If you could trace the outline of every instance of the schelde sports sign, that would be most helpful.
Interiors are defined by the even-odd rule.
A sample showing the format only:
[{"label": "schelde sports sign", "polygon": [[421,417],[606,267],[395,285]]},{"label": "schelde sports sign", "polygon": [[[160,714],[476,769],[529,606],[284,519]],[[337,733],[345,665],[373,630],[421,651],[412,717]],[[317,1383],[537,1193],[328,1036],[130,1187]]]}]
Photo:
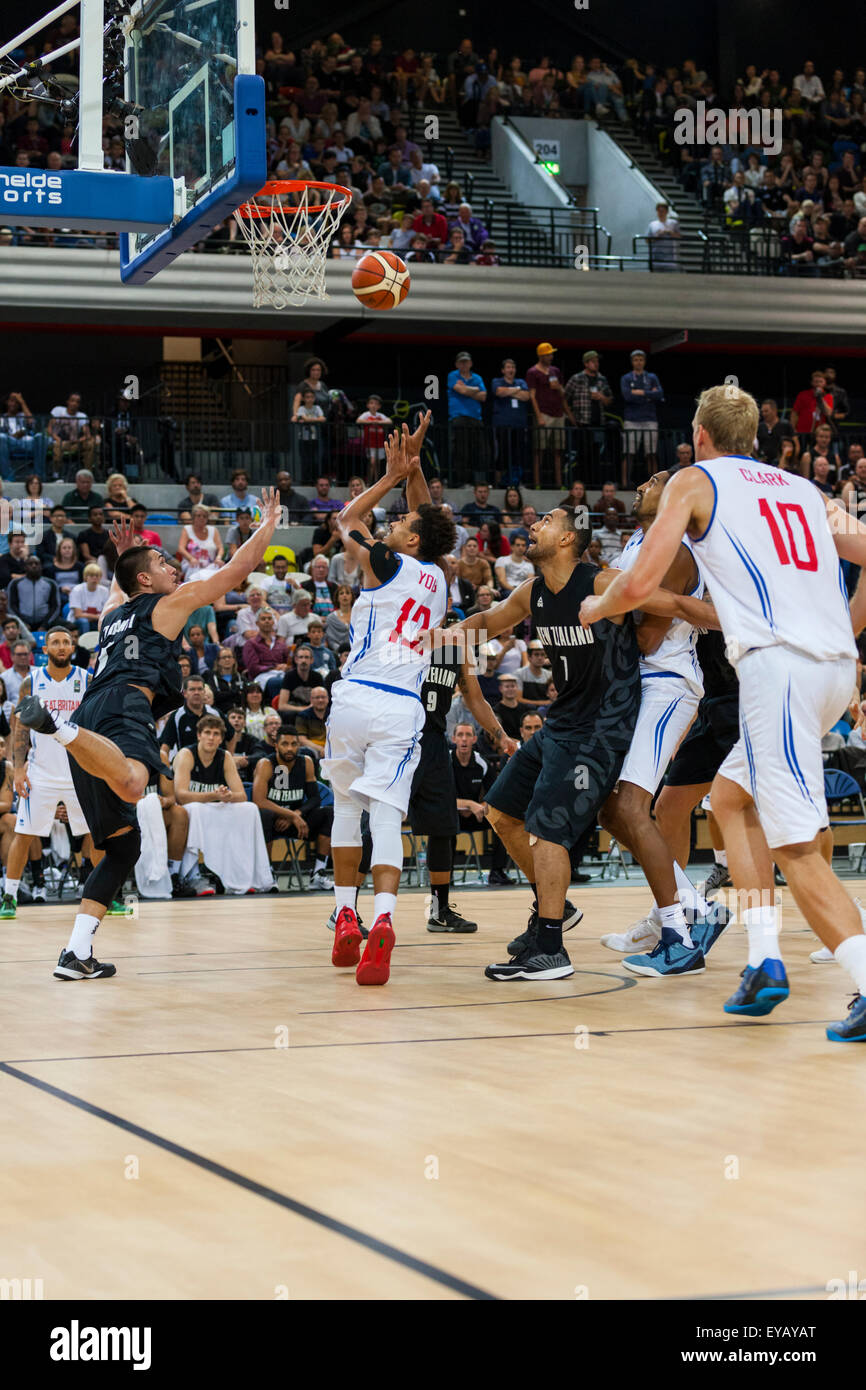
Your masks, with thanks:
[{"label": "schelde sports sign", "polygon": [[31,211],[52,206],[59,210],[63,203],[62,192],[63,181],[60,174],[27,169],[19,170],[0,171],[0,201],[4,214],[8,208],[27,208]]},{"label": "schelde sports sign", "polygon": [[53,172],[43,170],[0,167],[0,218],[4,223],[74,227],[90,229],[155,231],[170,225],[173,218],[174,188],[172,179],[167,177],[144,178],[113,171],[68,170]]}]

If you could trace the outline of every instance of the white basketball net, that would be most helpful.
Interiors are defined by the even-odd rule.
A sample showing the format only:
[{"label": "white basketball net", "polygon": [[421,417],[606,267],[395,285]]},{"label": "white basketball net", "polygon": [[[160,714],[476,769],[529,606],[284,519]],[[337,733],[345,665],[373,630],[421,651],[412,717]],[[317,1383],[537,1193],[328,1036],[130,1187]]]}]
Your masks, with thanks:
[{"label": "white basketball net", "polygon": [[250,248],[253,272],[253,303],[256,308],[271,306],[280,311],[290,304],[301,305],[310,298],[326,299],[325,274],[328,252],[341,216],[351,195],[347,190],[312,186],[301,191],[272,195],[262,191],[236,212],[235,218]]}]

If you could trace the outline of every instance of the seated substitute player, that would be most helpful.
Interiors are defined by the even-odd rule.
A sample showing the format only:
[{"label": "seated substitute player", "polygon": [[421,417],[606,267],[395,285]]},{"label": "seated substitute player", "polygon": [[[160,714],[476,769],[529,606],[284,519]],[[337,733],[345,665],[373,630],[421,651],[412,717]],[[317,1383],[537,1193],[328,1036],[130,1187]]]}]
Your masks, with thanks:
[{"label": "seated substitute player", "polygon": [[[703,691],[703,680],[696,653],[697,631],[691,623],[648,617],[638,627],[637,638],[641,653],[641,703],[635,732],[614,793],[600,811],[600,824],[631,852],[642,867],[655,897],[654,918],[669,934],[648,954],[628,955],[623,963],[633,974],[672,975],[703,972],[706,954],[725,928],[731,915],[721,902],[711,907],[699,896],[674,856],[651,812],[651,804],[671,758],[695,718]],[[640,526],[610,568],[628,571],[635,562],[653,525],[669,474],[662,472],[655,474],[637,489],[633,511]],[[664,579],[664,589],[701,599],[704,587],[689,542],[682,543]],[[613,944],[604,936],[601,944]]]},{"label": "seated substitute player", "polygon": [[32,693],[19,704],[16,718],[36,732],[48,734],[68,749],[75,792],[97,849],[105,850],[105,856],[89,875],[67,947],[61,953],[54,975],[62,981],[114,977],[115,965],[95,960],[91,941],[108,907],[139,857],[141,841],[135,806],[154,775],[163,772],[155,721],[181,704],[178,658],[184,626],[193,611],[240,587],[271,542],[281,512],[275,491],[265,488],[262,524],[213,577],[179,585],[177,568],[156,549],[132,544],[132,525],[125,517],[115,523],[110,534],[118,555],[111,591],[100,619],[100,653],[94,677],[71,723],[52,713]]},{"label": "seated substitute player", "polygon": [[632,570],[619,574],[604,594],[584,599],[580,621],[586,626],[641,606],[689,534],[711,591],[740,685],[740,737],[712,781],[711,802],[726,844],[732,880],[739,894],[758,894],[761,905],[744,908],[750,955],[740,985],[725,1005],[725,1012],[758,1016],[768,1013],[790,993],[778,942],[771,850],[805,919],[854,980],[857,991],[847,1018],[827,1027],[831,1041],[866,1041],[866,936],[856,907],[821,852],[821,832],[828,824],[820,740],[847,709],[855,679],[856,634],[866,625],[866,587],[862,575],[849,610],[838,557],[862,567],[866,561],[866,527],[801,477],[755,461],[748,455],[757,431],[758,407],[749,394],[732,385],[709,388],[700,397],[692,426],[696,465],[678,473],[664,493],[657,519]]},{"label": "seated substitute player", "polygon": [[[421,756],[413,779],[408,816],[414,834],[427,836],[427,865],[430,878],[432,902],[426,930],[433,933],[473,933],[478,925],[464,918],[449,901],[453,861],[453,840],[461,828],[451,753],[446,732],[446,722],[455,691],[459,687],[465,705],[488,735],[492,745],[509,757],[518,746],[506,733],[482,694],[474,671],[465,657],[463,641],[453,646],[444,645],[433,652],[429,668],[421,690],[425,721],[421,742]],[[458,621],[455,614],[446,614],[442,624],[446,629]]]},{"label": "seated substitute player", "polygon": [[161,776],[153,776],[137,806],[137,817],[141,826],[147,808],[143,804],[146,797],[154,797],[158,800],[164,832],[164,841],[160,836],[158,849],[155,843],[148,850],[148,838],[143,835],[143,849],[135,868],[136,883],[142,896],[148,896],[143,887],[163,879],[166,868],[170,877],[172,898],[182,899],[214,895],[214,889],[201,878],[199,887],[192,881],[181,877],[181,866],[187,844],[189,825],[188,812],[177,803],[174,781],[167,767]]},{"label": "seated substitute player", "polygon": [[[492,979],[560,979],[574,972],[562,942],[567,890],[571,877],[570,849],[596,824],[598,810],[616,785],[637,717],[640,693],[637,644],[632,623],[612,621],[587,642],[575,618],[584,596],[602,591],[613,577],[580,562],[591,532],[577,526],[573,508],[555,508],[531,527],[529,557],[540,573],[491,610],[463,620],[454,631],[485,628],[488,638],[530,617],[551,666],[558,695],[541,730],[517,751],[488,793],[488,819],[529,881],[535,899],[527,931],[510,944],[511,962],[489,966],[486,973]],[[688,617],[705,606],[660,589],[644,606],[644,610],[668,617]]]},{"label": "seated substitute player", "polygon": [[315,844],[316,860],[309,884],[311,890],[329,891],[334,887],[327,875],[327,860],[331,851],[332,808],[321,806],[321,784],[316,780],[314,760],[300,749],[298,732],[291,726],[283,725],[277,735],[274,753],[256,763],[251,800],[259,809],[265,839],[268,844],[280,837],[306,839]]},{"label": "seated substitute player", "polygon": [[[477,735],[475,725],[468,720],[461,720],[455,725],[453,735],[454,745],[450,758],[456,797],[456,805],[460,832],[471,834],[483,826],[487,815],[486,793],[496,779],[497,771],[476,751]],[[513,882],[506,872],[508,860],[507,850],[492,828],[491,866],[488,876],[488,887],[511,887]],[[452,839],[452,853],[457,846]],[[570,912],[567,904],[566,915]]]},{"label": "seated substitute player", "polygon": [[[333,686],[323,771],[334,791],[333,852],[337,917],[332,962],[338,966],[357,965],[356,978],[360,985],[382,985],[389,979],[391,954],[395,941],[392,923],[403,860],[402,828],[420,748],[425,711],[419,695],[430,664],[430,653],[422,649],[420,634],[441,624],[446,610],[446,579],[438,561],[454,546],[454,523],[432,506],[418,455],[431,416],[428,410],[414,434],[394,432],[385,442],[387,469],[383,478],[351,501],[339,514],[338,521],[347,555],[359,563],[364,584],[353,608],[352,649],[339,680]],[[373,845],[374,923],[359,963],[361,935],[354,908],[362,846],[361,811],[368,810]],[[405,480],[408,513],[392,522],[384,541],[375,542],[361,518]]]},{"label": "seated substitute player", "polygon": [[[88,827],[73,787],[72,776],[65,751],[50,738],[34,732],[14,719],[12,739],[15,788],[19,798],[15,832],[10,848],[0,914],[0,918],[15,918],[19,886],[34,838],[50,836],[59,802],[66,807],[69,829],[73,836],[88,836]],[[83,668],[72,665],[76,644],[67,628],[59,626],[50,629],[45,638],[45,649],[48,659],[46,667],[34,667],[19,687],[19,703],[31,695],[37,696],[50,711],[67,717],[79,706],[87,687],[88,674]],[[45,901],[45,888],[34,887],[33,901]]]}]

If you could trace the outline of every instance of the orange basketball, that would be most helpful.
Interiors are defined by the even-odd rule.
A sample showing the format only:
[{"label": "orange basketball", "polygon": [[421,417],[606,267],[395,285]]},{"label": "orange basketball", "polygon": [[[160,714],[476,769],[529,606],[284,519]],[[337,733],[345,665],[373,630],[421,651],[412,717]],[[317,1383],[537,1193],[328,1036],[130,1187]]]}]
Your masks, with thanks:
[{"label": "orange basketball", "polygon": [[407,296],[410,286],[410,275],[404,262],[391,250],[374,250],[365,254],[359,259],[352,275],[352,288],[359,301],[367,307],[376,310],[389,310],[400,304]]}]

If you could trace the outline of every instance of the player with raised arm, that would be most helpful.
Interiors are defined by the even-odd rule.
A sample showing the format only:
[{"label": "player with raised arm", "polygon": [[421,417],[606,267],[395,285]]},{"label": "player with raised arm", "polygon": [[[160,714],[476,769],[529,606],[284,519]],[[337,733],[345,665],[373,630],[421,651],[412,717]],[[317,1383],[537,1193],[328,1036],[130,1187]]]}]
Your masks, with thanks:
[{"label": "player with raised arm", "polygon": [[742,903],[758,890],[761,904],[744,907],[749,953],[741,984],[725,1005],[725,1012],[760,1016],[768,1013],[790,993],[779,947],[771,850],[806,921],[852,977],[857,989],[847,1019],[831,1024],[826,1035],[833,1041],[866,1041],[866,939],[857,909],[821,852],[821,832],[828,824],[820,739],[846,711],[855,681],[855,635],[866,619],[866,588],[861,582],[849,608],[838,557],[866,565],[866,528],[802,478],[750,457],[758,422],[757,402],[734,385],[711,387],[701,395],[693,421],[694,466],[679,472],[665,488],[657,518],[631,571],[620,573],[604,594],[585,598],[580,621],[587,626],[642,606],[688,535],[712,596],[740,684],[740,737],[714,778],[710,800],[724,837],[731,876]]},{"label": "player with raised arm", "polygon": [[114,976],[115,966],[95,960],[91,941],[104,915],[139,856],[142,841],[135,806],[154,775],[165,772],[156,736],[156,720],[182,703],[178,659],[183,629],[191,613],[239,587],[260,561],[276,529],[280,511],[276,491],[264,489],[262,524],[213,577],[179,585],[178,569],[152,546],[134,544],[132,525],[126,518],[114,524],[110,535],[119,553],[111,590],[100,620],[100,654],[94,678],[71,722],[48,710],[35,693],[24,698],[16,709],[17,720],[37,733],[54,737],[69,753],[74,787],[95,846],[106,854],[88,877],[68,945],[61,953],[54,975],[63,981]]},{"label": "player with raised arm", "polygon": [[[576,618],[584,597],[601,592],[614,576],[581,562],[592,532],[579,525],[573,508],[559,506],[531,526],[528,557],[540,571],[494,608],[466,619],[446,635],[483,628],[488,639],[530,617],[544,647],[558,693],[543,727],[517,750],[488,793],[488,819],[529,881],[535,899],[527,931],[510,944],[511,961],[487,967],[486,975],[495,980],[565,978],[574,972],[561,940],[571,873],[570,850],[596,824],[598,812],[614,788],[631,741],[640,702],[639,654],[633,623],[614,618],[587,637]],[[660,590],[643,605],[646,612],[698,622],[706,621],[711,610],[699,601]]]},{"label": "player with raised arm", "polygon": [[[395,939],[392,923],[403,860],[402,828],[420,748],[425,712],[419,695],[430,664],[430,652],[422,647],[421,634],[439,625],[446,611],[446,581],[439,560],[454,547],[454,523],[431,504],[418,453],[431,417],[429,411],[414,434],[394,432],[385,442],[386,474],[354,499],[337,516],[347,555],[360,563],[363,586],[352,611],[351,648],[339,681],[334,684],[323,770],[334,791],[334,818],[331,838],[337,913],[332,959],[334,966],[357,966],[356,979],[361,986],[386,983]],[[360,960],[361,934],[355,910],[357,876],[362,850],[361,813],[368,810],[373,847],[374,922]],[[392,523],[384,541],[375,541],[361,519],[405,479],[408,513]]]}]

